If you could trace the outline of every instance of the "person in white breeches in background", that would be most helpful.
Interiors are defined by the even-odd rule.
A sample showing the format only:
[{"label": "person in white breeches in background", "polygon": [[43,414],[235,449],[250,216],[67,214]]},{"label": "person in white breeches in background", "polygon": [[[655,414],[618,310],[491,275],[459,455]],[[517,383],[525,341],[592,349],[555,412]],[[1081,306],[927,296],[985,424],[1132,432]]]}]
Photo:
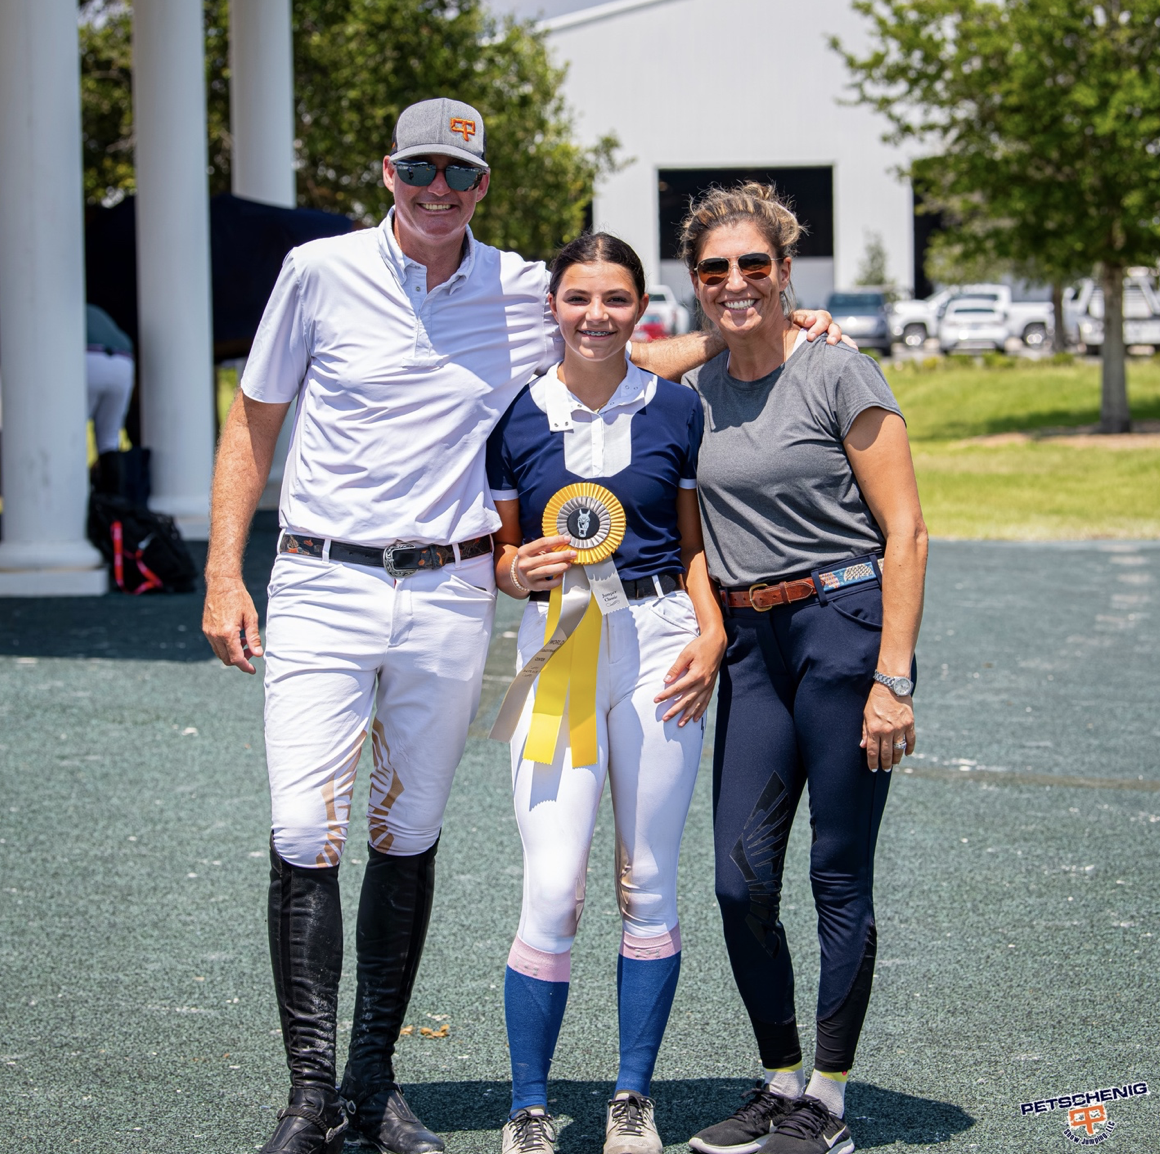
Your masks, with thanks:
[{"label": "person in white breeches in background", "polygon": [[[598,482],[624,509],[626,532],[612,555],[628,604],[602,618],[595,682],[595,744],[580,755],[568,739],[569,725],[532,760],[527,742],[535,701],[528,701],[511,744],[515,809],[524,849],[524,895],[520,924],[505,970],[505,1008],[513,1078],[512,1110],[503,1134],[503,1154],[551,1154],[556,1131],[547,1109],[547,1078],[570,984],[570,954],[584,902],[589,852],[606,775],[610,780],[616,831],[615,879],[623,929],[617,972],[620,1048],[618,1077],[606,1117],[605,1154],[660,1154],[662,1146],[654,1121],[649,1084],[677,984],[681,946],[676,896],[679,847],[701,756],[704,715],[724,648],[724,628],[705,565],[694,479],[704,419],[694,391],[644,372],[627,362],[624,349],[648,303],[643,270],[635,253],[623,241],[599,232],[566,245],[552,266],[551,303],[565,343],[564,362],[533,382],[513,403],[488,442],[488,474],[502,527],[497,534],[496,581],[507,594],[528,599],[518,637],[521,667],[545,644],[551,593],[579,554],[568,543],[596,535],[599,514],[578,503],[573,536],[543,536],[544,511],[555,495],[581,482]],[[577,710],[577,649],[572,650],[568,710]],[[555,654],[539,674],[537,694],[543,689]],[[583,624],[568,644],[583,645]]]},{"label": "person in white breeches in background", "polygon": [[121,489],[120,436],[132,395],[135,379],[134,345],[131,339],[102,308],[89,304],[86,308],[86,383],[89,419],[93,421],[98,460],[97,473],[97,487],[101,492],[116,493]]}]

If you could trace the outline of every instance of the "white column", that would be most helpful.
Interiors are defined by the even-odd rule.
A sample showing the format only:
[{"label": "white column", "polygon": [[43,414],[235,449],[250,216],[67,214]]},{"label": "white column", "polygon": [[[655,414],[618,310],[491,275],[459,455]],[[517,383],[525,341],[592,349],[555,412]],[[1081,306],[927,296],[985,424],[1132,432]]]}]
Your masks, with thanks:
[{"label": "white column", "polygon": [[152,508],[174,516],[183,534],[194,539],[206,538],[214,440],[214,411],[203,23],[201,0],[136,0],[133,13],[133,89],[136,144],[139,358],[143,440],[152,450]]},{"label": "white column", "polygon": [[[291,0],[230,0],[230,106],[232,146],[231,171],[232,191],[239,197],[287,208],[296,208],[295,129]],[[284,423],[274,451],[269,478],[258,507],[265,509],[277,509],[292,425],[292,412]],[[239,362],[239,380],[245,361]]]},{"label": "white column", "polygon": [[103,593],[107,578],[98,553],[84,537],[87,494],[83,228],[77,11],[75,0],[0,0],[0,253],[0,352],[2,356],[3,424],[2,457],[3,539],[0,543],[0,595],[31,596]]},{"label": "white column", "polygon": [[240,197],[289,208],[296,206],[296,184],[294,142],[295,127],[291,11],[291,0],[230,0],[230,110],[233,144],[231,164],[232,191]]}]

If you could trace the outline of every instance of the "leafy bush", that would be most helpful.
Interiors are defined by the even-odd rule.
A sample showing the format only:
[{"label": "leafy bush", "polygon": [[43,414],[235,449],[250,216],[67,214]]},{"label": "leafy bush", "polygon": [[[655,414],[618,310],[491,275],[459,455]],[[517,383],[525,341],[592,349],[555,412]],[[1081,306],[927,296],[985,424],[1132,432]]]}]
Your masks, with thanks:
[{"label": "leafy bush", "polygon": [[989,351],[983,355],[982,360],[984,367],[988,369],[1012,369],[1017,367],[1016,359],[1007,355],[1006,353],[998,351]]}]

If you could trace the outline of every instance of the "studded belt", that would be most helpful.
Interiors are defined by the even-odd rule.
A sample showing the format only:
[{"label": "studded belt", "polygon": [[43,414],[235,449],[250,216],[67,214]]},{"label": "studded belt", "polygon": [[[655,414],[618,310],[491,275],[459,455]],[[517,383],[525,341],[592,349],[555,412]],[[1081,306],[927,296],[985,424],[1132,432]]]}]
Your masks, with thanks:
[{"label": "studded belt", "polygon": [[452,545],[401,543],[385,547],[372,547],[341,542],[336,540],[292,534],[283,532],[278,542],[278,552],[328,558],[333,561],[351,563],[383,569],[396,579],[410,576],[419,571],[437,569],[456,561],[456,547],[459,560],[467,560],[492,552],[492,542],[489,534]]}]

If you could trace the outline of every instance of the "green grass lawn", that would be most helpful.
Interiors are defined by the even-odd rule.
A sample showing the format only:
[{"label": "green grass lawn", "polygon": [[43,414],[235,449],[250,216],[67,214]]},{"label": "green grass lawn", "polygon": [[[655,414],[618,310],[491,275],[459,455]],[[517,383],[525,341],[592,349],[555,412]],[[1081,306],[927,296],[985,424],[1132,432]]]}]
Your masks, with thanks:
[{"label": "green grass lawn", "polygon": [[[1017,539],[1160,538],[1160,448],[1109,449],[1039,441],[996,445],[973,443],[971,439],[997,434],[1091,425],[1099,420],[1099,365],[1091,364],[1058,365],[1007,358],[994,367],[939,361],[937,368],[885,365],[885,371],[907,418],[924,511],[931,533],[939,537]],[[1134,421],[1160,420],[1160,362],[1139,360],[1129,364],[1129,393]],[[218,371],[218,418],[223,423],[237,384],[234,370]]]},{"label": "green grass lawn", "polygon": [[[1108,448],[1055,441],[993,444],[972,441],[989,435],[1091,425],[1099,420],[1099,366],[1094,364],[1057,365],[1011,360],[1005,368],[951,365],[927,370],[908,364],[884,369],[906,415],[925,516],[931,533],[944,538],[1065,539],[1107,537],[1160,538],[1160,448]],[[1129,366],[1129,394],[1134,421],[1160,420],[1160,363],[1134,360]]]}]

